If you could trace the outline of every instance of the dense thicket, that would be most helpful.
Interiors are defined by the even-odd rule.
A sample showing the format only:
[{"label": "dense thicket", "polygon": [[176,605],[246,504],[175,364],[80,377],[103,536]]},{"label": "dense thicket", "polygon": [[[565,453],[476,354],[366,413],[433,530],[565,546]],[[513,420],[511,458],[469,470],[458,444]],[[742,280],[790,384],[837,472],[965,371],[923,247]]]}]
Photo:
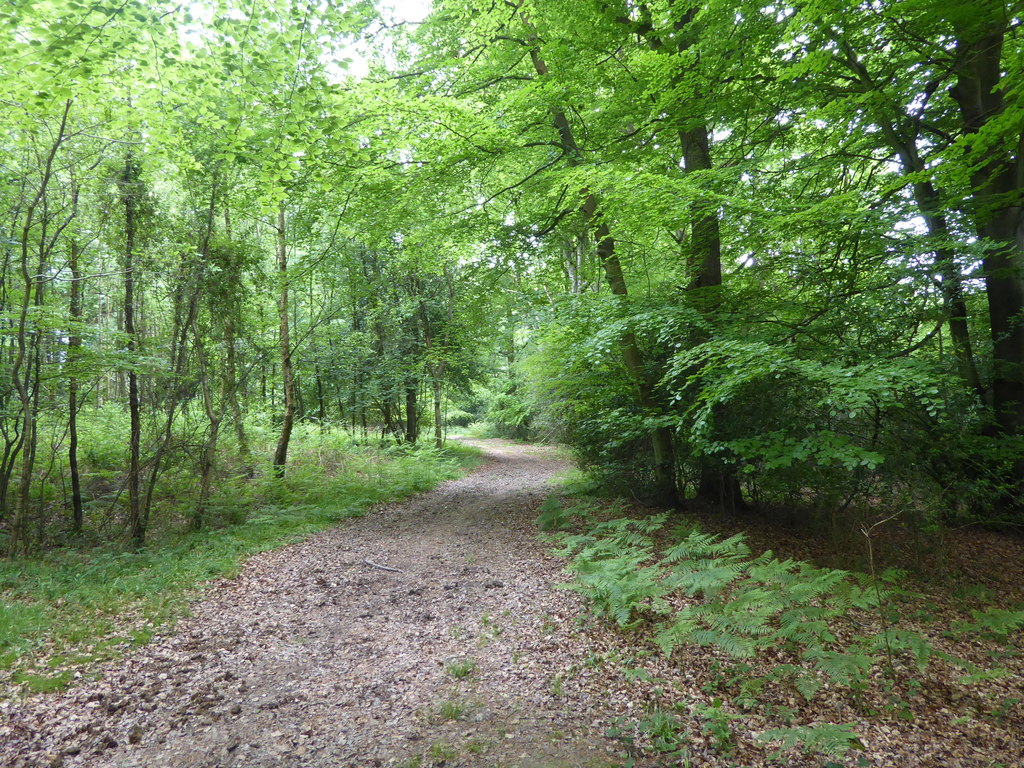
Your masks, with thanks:
[{"label": "dense thicket", "polygon": [[[4,244],[0,278],[0,529],[8,552],[30,550],[61,530],[80,533],[100,509],[116,510],[128,536],[142,544],[165,477],[188,475],[187,520],[196,529],[206,524],[209,497],[223,477],[286,471],[290,429],[296,421],[342,424],[357,435],[442,441],[448,416],[464,421],[484,412],[507,433],[562,438],[597,474],[665,504],[693,497],[717,506],[786,505],[838,531],[879,509],[930,522],[953,516],[1020,524],[1024,468],[1024,99],[1019,8],[997,0],[784,4],[720,2],[442,2],[421,25],[385,24],[367,4],[289,0],[192,3],[15,0],[0,8]],[[354,49],[369,62],[365,78],[345,74]],[[273,425],[275,450],[249,433]]]}]

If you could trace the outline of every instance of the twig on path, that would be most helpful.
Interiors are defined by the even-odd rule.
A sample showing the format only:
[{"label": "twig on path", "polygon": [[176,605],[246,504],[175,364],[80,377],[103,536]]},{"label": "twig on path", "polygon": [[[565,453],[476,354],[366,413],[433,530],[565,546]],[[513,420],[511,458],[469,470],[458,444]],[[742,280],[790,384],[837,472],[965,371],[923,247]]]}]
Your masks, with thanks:
[{"label": "twig on path", "polygon": [[368,559],[364,559],[364,564],[383,570],[393,572],[402,572],[401,569],[394,568],[376,563]]}]

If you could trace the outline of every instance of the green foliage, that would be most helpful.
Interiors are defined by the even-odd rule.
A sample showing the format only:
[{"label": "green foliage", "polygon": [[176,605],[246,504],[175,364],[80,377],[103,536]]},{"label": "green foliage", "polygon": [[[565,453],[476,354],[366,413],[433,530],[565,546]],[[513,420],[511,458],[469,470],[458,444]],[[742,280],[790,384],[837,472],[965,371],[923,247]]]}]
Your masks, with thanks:
[{"label": "green foliage", "polygon": [[657,567],[645,565],[653,556],[653,544],[648,534],[661,528],[665,521],[664,515],[645,520],[633,520],[622,518],[597,524],[588,534],[561,536],[564,547],[559,553],[564,556],[576,553],[568,567],[576,574],[576,582],[568,587],[586,595],[593,603],[598,614],[609,617],[621,626],[630,626],[642,620],[647,612],[666,613],[670,609],[664,598],[673,588],[659,579]]},{"label": "green foliage", "polygon": [[656,753],[679,756],[685,755],[684,746],[687,740],[687,734],[679,719],[678,715],[670,711],[659,708],[655,708],[643,718],[637,721],[635,729],[651,740],[651,747]]},{"label": "green foliage", "polygon": [[467,705],[462,701],[454,699],[450,699],[443,702],[438,706],[436,714],[436,719],[440,722],[452,721],[461,719],[467,712]]},{"label": "green foliage", "polygon": [[960,430],[979,412],[967,402],[956,413],[951,412],[949,395],[958,388],[938,367],[924,361],[902,358],[861,362],[822,360],[801,356],[796,349],[767,342],[722,338],[674,354],[664,379],[668,392],[683,409],[675,426],[695,456],[718,456],[734,467],[760,502],[847,507],[852,503],[904,488],[935,513],[946,508],[930,442],[920,442],[910,435],[923,429],[937,436],[953,429]]},{"label": "green foliage", "polygon": [[[888,602],[898,597],[898,572],[889,571],[876,578],[774,557],[770,551],[754,556],[741,534],[724,538],[684,525],[665,541],[666,514],[642,519],[618,518],[592,524],[584,534],[558,533],[559,555],[570,558],[567,569],[575,577],[569,587],[587,597],[594,612],[628,628],[643,628],[667,657],[682,645],[709,646],[735,659],[782,653],[794,658],[792,663],[773,662],[773,683],[792,687],[810,701],[825,684],[857,693],[870,686],[878,670],[894,684],[899,676],[924,673],[933,657],[965,668],[964,682],[986,679],[999,670],[983,670],[936,650],[925,636],[892,623]],[[807,751],[841,753],[860,746],[849,727],[824,724],[776,730],[764,738],[782,741],[784,750],[801,743]],[[990,634],[1002,642],[1023,626],[1021,611],[994,609],[973,612],[973,621],[957,625],[956,633]],[[765,681],[750,678],[741,662],[727,680],[723,673],[709,692],[737,689],[735,699],[740,708],[757,708]],[[724,754],[734,744],[730,723],[736,716],[718,699],[695,710]],[[862,635],[857,614],[877,614],[882,630]]]},{"label": "green foliage", "polygon": [[671,757],[687,760],[689,756],[687,748],[688,734],[678,715],[672,711],[654,706],[644,717],[636,719],[621,716],[614,719],[606,732],[606,737],[620,741],[629,747],[633,747],[638,737],[654,752],[665,757]]}]

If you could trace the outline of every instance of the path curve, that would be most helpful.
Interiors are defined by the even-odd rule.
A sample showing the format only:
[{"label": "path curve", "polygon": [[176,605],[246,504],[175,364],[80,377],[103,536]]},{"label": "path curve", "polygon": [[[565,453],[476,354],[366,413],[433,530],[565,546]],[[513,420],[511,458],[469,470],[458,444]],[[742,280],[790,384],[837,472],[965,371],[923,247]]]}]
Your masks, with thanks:
[{"label": "path curve", "polygon": [[568,466],[550,449],[489,440],[472,442],[485,452],[486,463],[473,473],[406,502],[388,506],[294,545],[252,557],[236,579],[219,581],[173,634],[139,649],[107,670],[102,680],[60,694],[34,697],[8,711],[0,748],[0,764],[15,766],[228,768],[387,766],[518,766],[534,768],[592,768],[611,765],[613,744],[602,735],[612,714],[599,674],[587,668],[593,650],[578,623],[583,608],[575,595],[553,587],[564,579],[537,536],[536,516],[554,475]]}]

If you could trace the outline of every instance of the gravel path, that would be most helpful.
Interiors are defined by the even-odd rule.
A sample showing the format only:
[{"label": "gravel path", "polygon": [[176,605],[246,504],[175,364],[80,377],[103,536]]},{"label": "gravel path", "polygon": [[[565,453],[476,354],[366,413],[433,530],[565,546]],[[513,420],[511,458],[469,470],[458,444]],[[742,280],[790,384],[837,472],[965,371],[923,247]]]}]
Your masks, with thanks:
[{"label": "gravel path", "polygon": [[236,579],[219,582],[174,633],[136,651],[107,670],[99,681],[8,706],[0,733],[0,764],[9,766],[216,767],[472,766],[540,768],[599,767],[613,764],[612,743],[602,736],[612,714],[600,675],[587,667],[592,650],[580,626],[581,605],[574,594],[552,588],[562,580],[557,562],[546,555],[534,521],[552,476],[566,467],[549,449],[477,440],[488,460],[480,470],[410,501],[376,511],[297,544],[252,558]]}]

